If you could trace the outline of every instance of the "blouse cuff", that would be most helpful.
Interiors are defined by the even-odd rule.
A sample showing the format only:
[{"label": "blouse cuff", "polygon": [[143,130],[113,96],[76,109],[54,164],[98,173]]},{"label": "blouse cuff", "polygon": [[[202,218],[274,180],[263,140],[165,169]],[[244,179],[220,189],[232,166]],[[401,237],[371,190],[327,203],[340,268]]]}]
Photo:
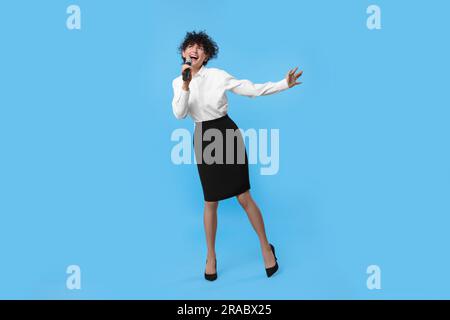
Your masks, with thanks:
[{"label": "blouse cuff", "polygon": [[190,93],[189,89],[188,91],[187,91],[183,89],[182,88],[180,93],[179,100],[179,101],[184,103],[185,102],[188,100]]},{"label": "blouse cuff", "polygon": [[284,79],[279,81],[278,84],[280,85],[280,89],[283,90],[285,90],[289,88],[288,82],[287,81],[285,77]]}]

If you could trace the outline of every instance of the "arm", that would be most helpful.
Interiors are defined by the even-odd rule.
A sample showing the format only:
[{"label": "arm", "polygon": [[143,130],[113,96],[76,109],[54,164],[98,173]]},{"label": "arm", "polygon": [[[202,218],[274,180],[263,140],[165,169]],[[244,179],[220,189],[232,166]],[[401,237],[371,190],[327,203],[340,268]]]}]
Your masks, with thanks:
[{"label": "arm", "polygon": [[241,80],[235,78],[231,75],[224,71],[223,70],[225,81],[225,90],[231,90],[233,93],[253,98],[259,96],[268,95],[280,92],[290,88],[286,79],[281,80],[277,82],[267,82],[260,84],[256,84],[250,81],[245,79]]},{"label": "arm", "polygon": [[190,92],[189,90],[184,90],[184,88],[182,88],[182,81],[181,83],[174,80],[172,84],[173,88],[174,96],[173,95],[172,106],[173,112],[176,118],[179,119],[183,119],[187,116],[188,110],[188,103]]}]

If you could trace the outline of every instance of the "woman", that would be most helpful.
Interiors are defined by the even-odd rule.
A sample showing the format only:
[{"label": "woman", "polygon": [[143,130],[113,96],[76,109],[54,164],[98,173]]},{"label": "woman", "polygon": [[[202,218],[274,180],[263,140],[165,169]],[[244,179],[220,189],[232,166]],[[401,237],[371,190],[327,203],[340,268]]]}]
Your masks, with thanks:
[{"label": "woman", "polygon": [[[251,97],[273,94],[294,87],[302,82],[297,82],[303,71],[296,72],[298,67],[289,71],[284,79],[275,83],[271,82],[260,84],[255,84],[248,80],[238,80],[223,70],[216,68],[206,68],[207,62],[218,55],[218,45],[204,32],[192,32],[187,33],[179,48],[183,62],[181,70],[181,75],[174,79],[172,84],[174,93],[172,104],[174,116],[178,119],[182,119],[189,115],[195,122],[194,139],[193,143],[199,175],[202,186],[204,198],[204,223],[207,245],[207,256],[205,274],[205,279],[212,281],[217,279],[217,265],[215,247],[215,240],[217,225],[217,210],[219,201],[235,196],[240,204],[246,212],[251,223],[259,238],[267,276],[271,277],[278,269],[278,265],[274,246],[268,242],[265,230],[264,223],[260,210],[250,194],[250,186],[248,170],[248,161],[243,140],[237,126],[227,114],[228,106],[226,92],[229,90],[236,94]],[[209,146],[217,142],[223,142],[216,149]],[[236,133],[230,137],[226,132],[230,130]],[[216,161],[225,158],[232,161]],[[215,133],[213,140],[210,132]],[[190,60],[190,65],[185,63]],[[205,143],[211,139],[211,143]],[[220,138],[217,133],[221,134]]]}]

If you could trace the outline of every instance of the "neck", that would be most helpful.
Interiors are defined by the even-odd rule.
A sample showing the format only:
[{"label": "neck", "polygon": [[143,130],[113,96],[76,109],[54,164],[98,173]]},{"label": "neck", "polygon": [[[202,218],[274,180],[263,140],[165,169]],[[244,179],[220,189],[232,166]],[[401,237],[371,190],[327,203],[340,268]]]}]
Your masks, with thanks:
[{"label": "neck", "polygon": [[202,66],[198,67],[197,68],[195,67],[191,67],[191,72],[193,77],[198,71],[199,71]]}]

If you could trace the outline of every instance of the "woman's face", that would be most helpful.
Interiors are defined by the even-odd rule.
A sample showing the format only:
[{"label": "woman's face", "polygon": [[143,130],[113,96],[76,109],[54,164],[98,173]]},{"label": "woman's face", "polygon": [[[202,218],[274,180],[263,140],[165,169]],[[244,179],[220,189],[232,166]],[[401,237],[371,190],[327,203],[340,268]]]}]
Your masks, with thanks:
[{"label": "woman's face", "polygon": [[192,65],[192,67],[197,68],[199,69],[203,64],[206,59],[207,61],[207,55],[205,54],[203,46],[195,43],[196,44],[189,44],[186,48],[182,54],[184,58],[191,57]]}]

